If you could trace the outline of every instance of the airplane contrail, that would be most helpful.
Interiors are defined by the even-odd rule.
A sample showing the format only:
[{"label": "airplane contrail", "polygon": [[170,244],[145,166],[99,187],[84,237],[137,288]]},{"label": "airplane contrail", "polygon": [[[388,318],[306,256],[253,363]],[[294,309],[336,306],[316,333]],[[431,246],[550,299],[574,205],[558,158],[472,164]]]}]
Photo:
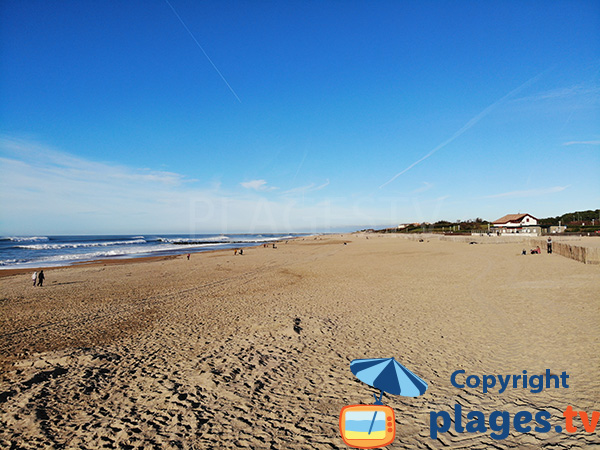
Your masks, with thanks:
[{"label": "airplane contrail", "polygon": [[168,0],[165,1],[183,26],[187,32],[199,48],[221,78],[238,101],[240,103],[242,103],[240,99],[233,89],[211,59],[203,48],[190,30],[175,9]]},{"label": "airplane contrail", "polygon": [[471,128],[498,106],[523,89],[536,81],[550,69],[548,69],[528,80],[498,100],[487,107],[471,119],[448,139],[436,147],[424,156],[416,161],[384,183],[378,188],[381,189],[417,165],[431,156],[438,151],[446,146],[459,137]]}]

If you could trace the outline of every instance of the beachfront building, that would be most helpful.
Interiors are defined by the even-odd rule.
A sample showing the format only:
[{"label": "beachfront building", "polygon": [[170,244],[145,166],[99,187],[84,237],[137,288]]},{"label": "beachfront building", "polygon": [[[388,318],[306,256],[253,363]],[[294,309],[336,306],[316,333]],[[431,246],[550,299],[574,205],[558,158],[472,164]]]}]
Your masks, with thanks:
[{"label": "beachfront building", "polygon": [[558,234],[566,232],[567,226],[558,225],[560,226],[558,226],[550,226],[548,230],[549,233],[552,234]]},{"label": "beachfront building", "polygon": [[508,214],[492,222],[492,230],[497,233],[504,234],[510,234],[525,233],[531,235],[541,235],[541,228],[538,224],[538,219],[529,214],[522,214]]}]

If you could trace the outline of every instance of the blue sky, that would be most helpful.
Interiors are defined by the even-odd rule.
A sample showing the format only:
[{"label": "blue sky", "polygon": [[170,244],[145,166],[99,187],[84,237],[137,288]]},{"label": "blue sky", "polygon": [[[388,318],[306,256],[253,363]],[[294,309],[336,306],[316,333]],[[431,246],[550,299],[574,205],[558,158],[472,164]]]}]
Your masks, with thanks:
[{"label": "blue sky", "polygon": [[170,0],[118,1],[2,1],[0,9],[0,234],[76,234],[95,233],[314,231],[412,222],[483,218],[491,221],[509,213],[527,212],[541,218],[600,205],[600,3],[596,1],[318,1],[214,1]]}]

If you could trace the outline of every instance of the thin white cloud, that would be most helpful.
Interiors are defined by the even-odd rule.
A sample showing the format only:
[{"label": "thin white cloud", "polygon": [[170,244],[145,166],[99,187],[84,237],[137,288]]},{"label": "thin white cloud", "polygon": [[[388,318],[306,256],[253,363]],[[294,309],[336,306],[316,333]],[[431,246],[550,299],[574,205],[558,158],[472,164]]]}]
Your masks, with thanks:
[{"label": "thin white cloud", "polygon": [[326,182],[316,187],[313,191],[318,191],[328,186],[330,183],[329,179],[327,179]]},{"label": "thin white cloud", "polygon": [[[108,162],[100,163],[32,143],[0,137],[0,234],[86,234],[160,233],[253,232],[321,231],[340,226],[365,222],[365,216],[379,222],[377,209],[357,208],[346,199],[338,198],[322,202],[322,198],[300,204],[292,199],[281,197],[270,199],[240,193],[238,189],[228,190],[213,180],[207,180],[205,188],[199,188],[197,184],[188,183],[189,179],[181,174],[134,168]],[[265,180],[251,180],[247,185],[248,189],[273,190]],[[314,191],[327,187],[326,183],[310,188]]]},{"label": "thin white cloud", "polygon": [[533,197],[547,195],[552,194],[563,191],[571,186],[569,185],[565,186],[557,186],[548,188],[525,190],[508,192],[486,196],[482,198],[516,198]]},{"label": "thin white cloud", "polygon": [[[294,195],[250,195],[238,185],[228,188],[215,179],[206,180],[204,187],[188,182],[189,178],[182,174],[134,168],[108,162],[99,163],[38,145],[4,139],[0,138],[0,234],[24,234],[37,235],[62,234],[191,233],[321,231],[349,225],[360,225],[360,229],[414,220],[406,213],[409,199],[396,196],[376,200],[370,196],[361,196],[349,191],[347,195],[331,196],[316,195],[317,191],[324,192],[331,182],[315,183],[302,187],[306,192],[315,193],[300,201]],[[446,197],[421,200],[422,196],[416,196],[428,221],[434,221],[450,212],[457,215],[455,203],[447,207]],[[568,186],[539,190],[496,194],[501,197],[537,195],[565,190]],[[266,180],[252,180],[255,187],[270,188]]]},{"label": "thin white cloud", "polygon": [[246,188],[244,189],[249,189],[257,191],[269,191],[279,189],[275,187],[268,186],[266,181],[262,179],[258,179],[260,180],[254,180],[240,183],[242,187]]},{"label": "thin white cloud", "polygon": [[316,184],[312,183],[311,184],[294,188],[285,191],[281,194],[287,195],[288,194],[301,194],[306,192],[312,189],[315,185]]},{"label": "thin white cloud", "polygon": [[311,183],[311,184],[290,189],[283,192],[283,194],[304,194],[310,192],[314,192],[319,191],[327,187],[330,183],[329,178],[324,183],[320,185],[316,185],[315,183]]},{"label": "thin white cloud", "polygon": [[484,109],[470,120],[450,137],[421,158],[414,162],[406,168],[395,175],[390,179],[378,187],[381,189],[395,180],[400,176],[407,172],[455,140],[478,123],[478,122],[485,117],[500,105],[504,103],[509,99],[525,88],[532,84],[548,71],[546,70],[528,80],[507,94]]},{"label": "thin white cloud", "polygon": [[596,86],[586,86],[580,84],[571,86],[558,88],[540,92],[534,94],[529,96],[514,99],[513,102],[533,102],[551,100],[567,99],[581,96],[585,96],[591,99],[596,98],[600,93],[600,87]]},{"label": "thin white cloud", "polygon": [[234,96],[239,101],[237,102],[242,103],[240,99],[237,94],[209,56],[191,31],[178,13],[168,0],[165,1],[171,9],[181,24],[198,47],[202,52],[207,59]]},{"label": "thin white cloud", "polygon": [[132,168],[112,163],[106,163],[88,160],[41,145],[17,139],[9,138],[0,136],[0,148],[4,153],[41,170],[48,175],[59,174],[67,179],[80,179],[90,181],[95,180],[142,183],[147,182],[164,184],[174,186],[191,181],[184,176],[173,172]]},{"label": "thin white cloud", "polygon": [[422,186],[412,191],[413,194],[421,193],[429,190],[433,188],[433,183],[426,182],[424,181]]},{"label": "thin white cloud", "polygon": [[176,173],[132,168],[116,164],[92,161],[22,140],[0,137],[0,208],[4,213],[0,221],[0,228],[9,232],[29,233],[37,231],[59,233],[112,233],[133,229],[156,230],[163,229],[168,222],[181,221],[182,214],[188,206],[187,193],[194,192],[199,196],[207,196],[203,191],[190,189],[185,176]]},{"label": "thin white cloud", "polygon": [[582,145],[600,145],[600,140],[591,140],[589,141],[571,141],[563,143],[563,146]]}]

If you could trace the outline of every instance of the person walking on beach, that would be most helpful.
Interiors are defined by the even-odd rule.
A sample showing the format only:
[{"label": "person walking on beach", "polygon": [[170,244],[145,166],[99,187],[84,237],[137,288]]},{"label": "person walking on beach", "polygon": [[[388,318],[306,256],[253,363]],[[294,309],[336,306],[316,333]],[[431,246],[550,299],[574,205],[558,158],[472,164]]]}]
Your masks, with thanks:
[{"label": "person walking on beach", "polygon": [[38,276],[38,286],[42,287],[43,286],[43,282],[45,278],[43,271],[44,270],[41,270]]},{"label": "person walking on beach", "polygon": [[33,273],[31,278],[32,278],[34,288],[36,286],[37,278],[37,271]]},{"label": "person walking on beach", "polygon": [[552,241],[551,237],[548,237],[547,242],[547,253],[550,254],[552,253]]}]

